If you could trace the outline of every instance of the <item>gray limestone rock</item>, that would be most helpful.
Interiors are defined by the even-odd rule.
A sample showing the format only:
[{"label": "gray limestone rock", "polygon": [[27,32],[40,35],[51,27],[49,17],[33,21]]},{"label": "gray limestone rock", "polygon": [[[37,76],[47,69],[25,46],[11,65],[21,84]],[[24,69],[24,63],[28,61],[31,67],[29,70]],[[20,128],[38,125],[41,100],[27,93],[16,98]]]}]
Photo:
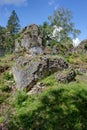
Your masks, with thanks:
[{"label": "gray limestone rock", "polygon": [[40,55],[43,51],[42,50],[42,38],[40,34],[39,33],[39,27],[35,24],[31,24],[33,25],[30,25],[24,28],[19,34],[19,36],[15,43],[15,52],[17,53],[21,53],[19,52],[24,51],[28,54],[32,55],[31,51],[33,47],[33,51],[34,50],[36,46],[37,50],[36,48],[37,53],[35,54],[39,54],[40,52]]},{"label": "gray limestone rock", "polygon": [[48,55],[44,56],[44,55],[42,56],[33,56],[30,58],[24,57],[20,57],[17,59],[16,60],[14,65],[12,69],[13,71],[14,78],[16,83],[16,87],[20,89],[25,89],[25,88],[29,90],[34,86],[32,85],[35,85],[37,81],[55,72],[59,70],[64,70],[62,69],[68,68],[68,64],[61,58],[60,58],[57,56],[46,56]]}]

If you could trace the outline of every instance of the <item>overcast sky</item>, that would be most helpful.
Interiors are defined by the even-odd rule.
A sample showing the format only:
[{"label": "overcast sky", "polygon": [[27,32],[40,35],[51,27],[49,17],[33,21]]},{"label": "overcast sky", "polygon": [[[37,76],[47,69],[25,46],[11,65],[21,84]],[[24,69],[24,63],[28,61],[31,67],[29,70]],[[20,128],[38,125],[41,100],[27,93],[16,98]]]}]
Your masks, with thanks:
[{"label": "overcast sky", "polygon": [[2,26],[6,26],[6,25],[8,18],[11,14],[12,10],[15,10],[18,15],[18,18],[19,16],[21,26],[23,27],[32,23],[40,24],[45,21],[47,21],[49,15],[51,15],[55,9],[59,6],[63,6],[63,7],[67,8],[72,11],[73,15],[73,20],[72,20],[75,24],[75,26],[76,28],[81,30],[81,32],[82,32],[80,36],[79,35],[80,40],[85,39],[87,38],[87,0],[0,0],[0,25]]}]

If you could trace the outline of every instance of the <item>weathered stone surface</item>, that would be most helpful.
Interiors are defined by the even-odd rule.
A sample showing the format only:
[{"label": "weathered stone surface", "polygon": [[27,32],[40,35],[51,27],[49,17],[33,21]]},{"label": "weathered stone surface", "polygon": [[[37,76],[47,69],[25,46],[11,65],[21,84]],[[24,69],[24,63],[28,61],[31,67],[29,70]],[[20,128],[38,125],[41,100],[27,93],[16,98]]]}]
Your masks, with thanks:
[{"label": "weathered stone surface", "polygon": [[[36,55],[37,54],[41,53],[39,54],[43,53],[42,48],[42,37],[39,33],[39,29],[37,25],[33,24],[31,25],[30,25],[26,27],[21,31],[19,35],[21,36],[16,40],[15,47],[15,52],[17,53],[21,53],[19,52],[23,51],[27,53],[32,55],[33,54],[35,53],[34,52],[35,52]],[[31,53],[31,49],[34,50],[33,53],[32,53]]]},{"label": "weathered stone surface", "polygon": [[34,55],[43,54],[43,51],[41,47],[31,47],[33,48],[29,48],[31,49],[29,50],[31,55],[33,56]]},{"label": "weathered stone surface", "polygon": [[[71,69],[72,70],[66,70],[65,72],[65,70],[62,72],[55,75],[57,76],[55,76],[57,81],[65,83],[68,83],[75,80],[76,74],[75,70]],[[68,71],[68,72],[67,73],[67,71]]]},{"label": "weathered stone surface", "polygon": [[17,59],[16,60],[12,70],[13,70],[14,80],[15,78],[16,83],[16,87],[22,89],[27,88],[28,90],[32,88],[33,86],[34,85],[35,85],[38,80],[44,78],[46,76],[50,75],[50,74],[55,72],[59,70],[63,70],[64,68],[68,68],[68,64],[61,58],[60,58],[57,56],[46,56],[48,55],[44,56],[44,55],[42,56],[34,56],[30,58],[24,57],[20,57]]}]

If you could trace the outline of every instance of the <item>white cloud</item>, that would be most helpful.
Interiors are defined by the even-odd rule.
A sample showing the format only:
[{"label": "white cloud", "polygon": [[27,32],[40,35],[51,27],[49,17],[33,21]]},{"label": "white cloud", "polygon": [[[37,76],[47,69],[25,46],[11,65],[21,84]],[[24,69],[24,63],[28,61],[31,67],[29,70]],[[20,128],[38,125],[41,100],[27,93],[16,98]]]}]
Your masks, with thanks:
[{"label": "white cloud", "polygon": [[27,4],[27,0],[0,0],[0,5],[16,5],[14,6],[26,5]]},{"label": "white cloud", "polygon": [[79,45],[80,41],[78,38],[74,38],[76,39],[73,39],[73,46],[75,47]]}]

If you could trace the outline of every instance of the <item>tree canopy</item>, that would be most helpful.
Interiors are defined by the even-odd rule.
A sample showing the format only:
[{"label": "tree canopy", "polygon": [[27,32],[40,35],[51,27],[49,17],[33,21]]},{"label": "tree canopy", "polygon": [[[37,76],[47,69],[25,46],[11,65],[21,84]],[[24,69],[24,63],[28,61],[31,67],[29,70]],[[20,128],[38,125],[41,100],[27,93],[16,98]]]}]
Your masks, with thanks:
[{"label": "tree canopy", "polygon": [[7,25],[8,26],[4,27],[0,26],[0,48],[5,50],[5,52],[13,52],[15,43],[15,34],[16,36],[20,28],[19,19],[15,11],[16,10],[13,10],[11,15],[8,20]]},{"label": "tree canopy", "polygon": [[8,30],[12,35],[18,33],[18,32],[20,28],[19,19],[15,11],[16,10],[13,10],[11,15],[8,20],[7,27]]},{"label": "tree canopy", "polygon": [[56,26],[58,28],[62,28],[60,29],[62,30],[58,31],[58,35],[56,35],[56,37],[60,37],[60,41],[61,40],[67,37],[72,37],[76,38],[77,36],[80,32],[80,30],[74,28],[74,23],[72,21],[72,12],[71,11],[67,9],[62,7],[59,7],[55,10],[54,11],[53,15],[48,17],[49,21],[51,25],[52,26]]}]

